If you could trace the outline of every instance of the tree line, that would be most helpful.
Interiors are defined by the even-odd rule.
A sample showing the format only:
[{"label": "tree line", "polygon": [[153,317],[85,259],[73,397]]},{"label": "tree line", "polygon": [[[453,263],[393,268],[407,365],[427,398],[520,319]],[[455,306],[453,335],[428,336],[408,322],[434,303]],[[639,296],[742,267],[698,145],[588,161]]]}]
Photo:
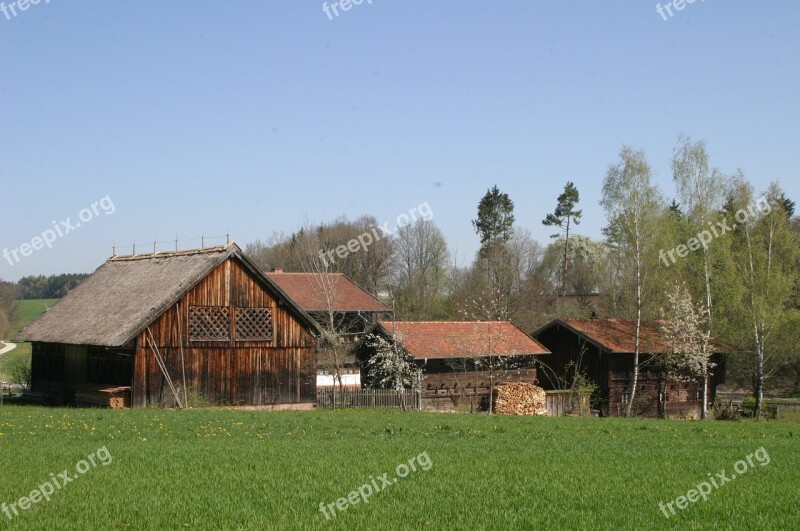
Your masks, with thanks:
[{"label": "tree line", "polygon": [[[433,219],[418,219],[361,251],[323,265],[318,251],[336,248],[379,226],[376,218],[366,215],[352,221],[342,217],[331,223],[315,225],[308,223],[289,235],[281,234],[247,245],[245,250],[263,269],[281,268],[287,271],[341,272],[392,305],[397,320],[455,320],[474,319],[509,320],[529,332],[557,317],[601,317],[634,319],[638,333],[642,322],[675,314],[675,306],[689,304],[698,312],[694,320],[702,333],[729,344],[734,354],[728,359],[728,382],[752,389],[759,405],[765,392],[800,393],[800,358],[795,351],[795,335],[800,326],[800,244],[800,221],[795,215],[795,206],[776,182],[757,192],[742,171],[727,175],[712,166],[706,145],[681,134],[672,152],[671,165],[674,193],[668,195],[654,183],[652,166],[643,151],[624,146],[606,171],[600,191],[606,222],[600,241],[576,233],[582,217],[579,189],[567,181],[551,212],[542,214],[542,224],[555,229],[550,242],[543,245],[532,238],[529,230],[516,224],[514,200],[495,185],[478,201],[471,223],[482,245],[468,265],[455,263],[445,237]],[[687,300],[677,300],[677,291]]]}]

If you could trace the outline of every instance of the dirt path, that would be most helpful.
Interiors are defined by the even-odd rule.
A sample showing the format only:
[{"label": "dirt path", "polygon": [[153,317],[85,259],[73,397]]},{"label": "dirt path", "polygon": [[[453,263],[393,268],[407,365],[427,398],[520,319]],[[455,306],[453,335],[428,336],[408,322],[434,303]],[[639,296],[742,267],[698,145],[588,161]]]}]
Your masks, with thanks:
[{"label": "dirt path", "polygon": [[13,343],[9,343],[2,341],[0,341],[0,345],[4,345],[0,350],[0,355],[4,354],[11,351],[17,347],[17,345]]}]

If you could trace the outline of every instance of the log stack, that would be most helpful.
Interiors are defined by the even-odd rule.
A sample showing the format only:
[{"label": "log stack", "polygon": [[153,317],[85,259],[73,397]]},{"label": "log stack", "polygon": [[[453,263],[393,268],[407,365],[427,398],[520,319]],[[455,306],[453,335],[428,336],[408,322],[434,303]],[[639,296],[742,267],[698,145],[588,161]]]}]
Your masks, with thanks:
[{"label": "log stack", "polygon": [[547,416],[546,401],[546,393],[542,388],[528,383],[520,382],[501,385],[494,389],[493,402],[494,412],[498,414],[513,415],[536,416]]},{"label": "log stack", "polygon": [[118,409],[130,407],[130,387],[85,387],[75,391],[75,402],[77,407],[108,407]]}]

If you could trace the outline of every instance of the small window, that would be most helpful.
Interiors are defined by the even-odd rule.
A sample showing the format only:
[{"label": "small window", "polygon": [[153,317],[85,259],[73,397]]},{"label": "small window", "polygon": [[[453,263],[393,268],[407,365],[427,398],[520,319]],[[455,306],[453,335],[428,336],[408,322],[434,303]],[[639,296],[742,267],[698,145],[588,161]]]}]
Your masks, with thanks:
[{"label": "small window", "polygon": [[269,341],[273,340],[273,329],[272,310],[269,308],[236,308],[236,341]]},{"label": "small window", "polygon": [[191,306],[189,309],[189,337],[190,341],[230,341],[230,309],[227,307],[205,306]]}]

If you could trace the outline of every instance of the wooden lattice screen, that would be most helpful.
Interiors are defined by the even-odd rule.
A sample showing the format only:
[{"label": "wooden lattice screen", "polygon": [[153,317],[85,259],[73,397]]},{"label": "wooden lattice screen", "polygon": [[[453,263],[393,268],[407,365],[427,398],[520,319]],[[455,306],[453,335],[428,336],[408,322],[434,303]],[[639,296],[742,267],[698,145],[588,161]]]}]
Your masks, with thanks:
[{"label": "wooden lattice screen", "polygon": [[190,341],[230,341],[230,309],[227,307],[203,306],[191,306],[189,309],[189,337]]},{"label": "wooden lattice screen", "polygon": [[273,338],[273,325],[272,312],[270,308],[236,308],[236,341],[271,341]]}]

